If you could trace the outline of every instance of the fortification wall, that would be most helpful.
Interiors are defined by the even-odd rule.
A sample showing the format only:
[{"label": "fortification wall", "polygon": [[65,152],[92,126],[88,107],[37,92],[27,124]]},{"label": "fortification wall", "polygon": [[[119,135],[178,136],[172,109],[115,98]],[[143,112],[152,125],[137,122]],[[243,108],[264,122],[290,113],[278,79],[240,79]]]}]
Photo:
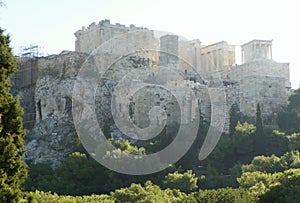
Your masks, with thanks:
[{"label": "fortification wall", "polygon": [[179,65],[179,45],[178,36],[176,35],[165,35],[160,38],[160,54],[159,58],[160,66],[173,66],[175,70],[176,69],[177,69]]},{"label": "fortification wall", "polygon": [[[287,100],[290,93],[289,67],[289,63],[278,63],[272,60],[265,59],[267,60],[257,60],[246,63],[235,67],[230,70],[229,74],[230,80],[237,81],[238,85],[239,105],[241,112],[247,115],[251,116],[255,116],[256,109],[256,105],[260,103],[262,114],[266,117],[272,115],[280,110],[284,106],[287,104]],[[266,121],[272,123],[270,122],[276,123],[273,121]]]},{"label": "fortification wall", "polygon": [[[112,47],[109,49],[110,53],[118,53],[123,54],[128,52],[128,50],[133,50],[132,47],[136,47],[138,49],[142,44],[144,48],[158,48],[158,40],[154,37],[154,33],[146,28],[140,27],[135,27],[134,25],[130,25],[130,27],[127,27],[118,23],[116,24],[110,24],[110,20],[101,20],[98,24],[94,23],[90,24],[87,29],[84,27],[80,30],[74,33],[76,37],[75,46],[75,50],[81,52],[90,53],[96,49],[101,45],[106,42],[110,40],[109,45]],[[134,36],[134,40],[130,39]]]},{"label": "fortification wall", "polygon": [[240,88],[239,92],[240,96],[240,108],[243,113],[250,116],[255,116],[256,110],[256,104],[260,104],[263,117],[264,116],[273,116],[275,119],[274,113],[278,112],[283,106],[287,105],[287,98],[286,90],[284,86],[285,82],[283,78],[276,77],[262,76],[250,76],[240,81]]},{"label": "fortification wall", "polygon": [[289,88],[291,87],[289,73],[289,63],[279,63],[272,60],[266,60],[258,60],[249,62],[235,67],[229,72],[229,76],[231,80],[237,81],[241,80],[245,77],[252,76],[263,76],[276,77],[283,78],[285,81],[284,87]]}]

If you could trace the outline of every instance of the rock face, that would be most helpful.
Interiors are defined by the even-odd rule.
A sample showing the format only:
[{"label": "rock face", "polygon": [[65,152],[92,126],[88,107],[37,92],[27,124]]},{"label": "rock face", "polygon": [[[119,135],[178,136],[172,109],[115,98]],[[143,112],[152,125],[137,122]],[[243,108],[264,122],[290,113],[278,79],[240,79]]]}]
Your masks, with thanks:
[{"label": "rock face", "polygon": [[[27,130],[26,143],[26,152],[25,161],[35,163],[50,163],[52,167],[58,166],[67,154],[73,152],[80,142],[74,127],[72,112],[73,105],[72,100],[73,89],[76,78],[80,69],[87,65],[97,66],[100,62],[97,56],[93,58],[87,54],[78,52],[62,52],[61,54],[37,59],[38,63],[38,76],[37,80],[26,88],[14,90],[19,95],[24,106],[33,106],[35,110],[35,125]],[[110,67],[103,76],[104,78],[99,81],[98,87],[95,93],[95,106],[98,122],[102,130],[114,137],[124,136],[116,127],[112,121],[111,105],[112,93],[117,81],[123,77],[123,75],[135,69],[140,69],[147,70],[157,65],[154,62],[145,56],[127,56]],[[120,103],[125,110],[128,103]],[[33,99],[28,101],[26,98],[29,94]],[[116,60],[112,57],[105,62]],[[32,88],[33,90],[28,93]]]},{"label": "rock face", "polygon": [[[255,116],[256,104],[260,103],[264,121],[270,124],[274,124],[274,120],[267,120],[287,102],[290,87],[288,63],[277,63],[271,59],[271,41],[255,40],[243,45],[244,64],[235,67],[235,58],[234,47],[225,42],[221,42],[206,46],[200,46],[200,40],[184,41],[173,35],[168,35],[161,37],[160,52],[158,50],[158,40],[154,36],[153,31],[144,28],[128,27],[118,24],[112,25],[106,20],[83,29],[75,33],[76,39],[76,52],[64,51],[58,55],[53,55],[42,58],[18,58],[18,64],[20,72],[13,76],[13,93],[18,95],[25,112],[24,117],[24,124],[27,129],[26,146],[27,153],[24,160],[35,163],[44,163],[49,162],[54,167],[58,166],[67,154],[73,151],[80,143],[73,124],[72,108],[77,105],[72,103],[72,99],[74,84],[81,68],[91,68],[96,67],[101,74],[95,94],[95,107],[98,123],[105,133],[114,136],[125,136],[114,123],[113,112],[119,117],[128,119],[141,128],[145,128],[152,122],[160,123],[171,116],[177,119],[176,122],[189,123],[195,119],[198,104],[200,104],[201,111],[209,119],[213,110],[212,105],[222,105],[221,99],[216,99],[215,104],[211,104],[208,88],[224,90],[226,99],[225,110],[227,115],[232,104],[236,103],[240,109],[242,113]],[[145,92],[139,91],[133,98],[129,90],[139,87],[140,83],[155,84],[159,86],[168,87],[172,93],[179,95],[174,104],[174,97],[162,88],[151,89],[151,87],[145,87]],[[114,90],[119,90],[119,99],[113,99]],[[181,111],[176,110],[173,106],[179,104]],[[124,89],[118,89],[118,84],[123,84]],[[111,38],[115,38],[111,43],[107,43]],[[158,106],[168,111],[161,111]],[[155,50],[148,53],[144,50]],[[112,105],[116,107],[112,112]],[[130,34],[134,30],[134,35]],[[228,123],[228,114],[226,118]]]},{"label": "rock face", "polygon": [[[74,81],[82,63],[86,60],[86,54],[74,52],[62,52],[60,55],[47,57],[38,59],[38,64],[39,76],[35,84],[35,90],[33,96],[35,101],[28,104],[35,107],[35,125],[27,131],[27,143],[26,148],[27,152],[25,158],[26,161],[31,161],[34,163],[41,163],[50,162],[53,167],[57,166],[61,162],[65,155],[71,152],[78,143],[78,139],[75,132],[72,120],[72,94]],[[20,91],[18,95],[22,95],[24,91]]]}]

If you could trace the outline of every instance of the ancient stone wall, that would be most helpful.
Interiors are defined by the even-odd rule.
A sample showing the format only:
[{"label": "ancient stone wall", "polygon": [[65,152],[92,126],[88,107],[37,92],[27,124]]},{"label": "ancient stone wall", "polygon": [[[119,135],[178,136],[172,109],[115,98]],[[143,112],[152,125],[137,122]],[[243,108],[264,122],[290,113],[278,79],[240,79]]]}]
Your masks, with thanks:
[{"label": "ancient stone wall", "polygon": [[278,63],[272,60],[266,59],[262,60],[255,60],[232,68],[229,74],[229,78],[233,81],[237,82],[239,86],[238,90],[239,100],[239,106],[242,112],[247,115],[254,116],[256,111],[256,105],[259,103],[261,106],[262,112],[265,116],[272,115],[276,112],[278,112],[281,108],[287,104],[290,93],[289,67],[289,63]]},{"label": "ancient stone wall", "polygon": [[178,36],[176,35],[165,35],[160,38],[160,56],[159,58],[160,62],[160,66],[173,66],[174,68],[178,68],[179,64],[179,45]]},{"label": "ancient stone wall", "polygon": [[[94,23],[90,24],[87,28],[83,27],[82,29],[75,32],[76,39],[75,46],[75,50],[81,52],[90,53],[96,49],[102,44],[107,42],[112,47],[109,50],[111,54],[116,54],[118,53],[123,54],[128,52],[128,50],[132,50],[131,46],[132,47],[137,47],[136,52],[142,43],[144,48],[158,48],[158,40],[154,37],[154,33],[146,28],[138,27],[133,26],[135,25],[130,25],[130,27],[126,27],[125,25],[118,24],[110,24],[110,20],[101,20],[98,24]],[[130,39],[130,38],[134,37],[134,40]],[[136,34],[130,34],[134,32]],[[130,43],[126,42],[130,41]]]},{"label": "ancient stone wall", "polygon": [[286,89],[284,88],[285,80],[279,77],[259,76],[248,76],[240,80],[239,87],[240,108],[242,112],[246,115],[254,116],[256,112],[256,105],[260,103],[262,114],[265,115],[272,115],[280,110],[283,106],[287,105]]},{"label": "ancient stone wall", "polygon": [[233,68],[232,69],[229,74],[230,78],[235,81],[240,80],[245,77],[248,76],[263,76],[276,77],[280,77],[284,79],[285,81],[285,85],[286,89],[291,87],[289,73],[289,63],[279,63],[272,60],[258,60],[246,63]]}]

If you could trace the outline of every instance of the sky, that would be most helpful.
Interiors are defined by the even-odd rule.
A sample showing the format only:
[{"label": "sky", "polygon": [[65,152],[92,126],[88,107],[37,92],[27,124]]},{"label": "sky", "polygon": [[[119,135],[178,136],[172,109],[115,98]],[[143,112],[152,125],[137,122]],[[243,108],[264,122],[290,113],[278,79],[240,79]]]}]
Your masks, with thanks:
[{"label": "sky", "polygon": [[68,0],[28,0],[24,1],[18,0],[2,0],[5,6],[0,7],[0,27],[6,31],[11,37],[11,43],[14,53],[18,53],[19,47],[34,44],[39,45],[44,53],[57,54],[64,50],[75,50],[75,32],[84,26],[86,27],[93,22],[97,23],[104,19],[110,19],[111,23],[116,23],[146,27],[152,30],[166,31],[174,33],[189,39],[199,39],[205,45],[225,40],[230,44],[237,45],[237,64],[241,63],[239,46],[254,39],[273,40],[273,59],[278,62],[290,62],[290,76],[293,90],[298,88],[300,83],[300,61],[298,56],[300,45],[300,33],[299,24],[300,14],[297,0],[203,0],[186,0],[182,1],[170,0]]}]

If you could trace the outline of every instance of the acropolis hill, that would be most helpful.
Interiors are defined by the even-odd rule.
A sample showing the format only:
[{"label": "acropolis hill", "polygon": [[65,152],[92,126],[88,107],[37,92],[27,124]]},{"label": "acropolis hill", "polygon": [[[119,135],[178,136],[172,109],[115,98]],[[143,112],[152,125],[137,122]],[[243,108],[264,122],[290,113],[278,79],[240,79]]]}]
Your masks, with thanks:
[{"label": "acropolis hill", "polygon": [[[47,161],[58,162],[71,150],[65,145],[71,145],[75,140],[76,134],[72,125],[72,97],[74,82],[79,71],[89,57],[94,54],[94,63],[104,67],[113,64],[114,71],[107,71],[106,74],[114,74],[113,78],[124,75],[134,68],[144,69],[148,71],[146,77],[148,81],[157,81],[161,80],[160,70],[164,67],[173,68],[182,78],[168,78],[167,72],[165,76],[176,90],[184,92],[184,88],[190,88],[197,95],[201,108],[201,112],[208,117],[211,111],[211,104],[206,88],[222,88],[226,96],[227,115],[232,104],[236,104],[244,115],[255,116],[257,103],[261,107],[264,123],[268,125],[276,125],[275,115],[281,108],[287,104],[291,86],[289,75],[289,63],[280,63],[273,60],[272,55],[272,40],[253,40],[241,45],[242,65],[236,65],[235,52],[235,46],[229,44],[225,41],[218,42],[210,45],[204,45],[198,39],[192,40],[185,40],[174,34],[156,35],[155,31],[130,25],[129,27],[119,24],[111,24],[109,20],[102,20],[98,24],[94,23],[75,32],[76,39],[75,44],[75,51],[63,51],[59,54],[45,57],[34,57],[24,56],[18,58],[18,66],[19,72],[13,76],[14,92],[19,95],[24,111],[24,123],[28,131],[28,148],[27,159],[38,163]],[[99,122],[110,116],[109,112],[111,92],[116,81],[110,79],[97,89],[96,107],[98,103]],[[188,123],[194,119],[195,101],[191,101],[186,95],[182,95],[182,121]],[[141,98],[148,96],[141,93],[134,101],[134,112],[144,111],[146,104]],[[158,93],[155,102],[159,105],[168,105],[169,98],[163,91]],[[119,116],[126,116],[128,105],[126,101],[117,101]],[[136,114],[132,118],[142,126],[148,122],[146,117]],[[97,61],[97,57],[94,53],[105,55],[105,61]],[[140,53],[146,50],[151,50],[151,52],[127,55],[136,51]],[[167,114],[177,114],[170,107]],[[123,61],[114,63],[121,60],[119,56],[123,56]],[[227,131],[227,125],[223,131]]]}]

